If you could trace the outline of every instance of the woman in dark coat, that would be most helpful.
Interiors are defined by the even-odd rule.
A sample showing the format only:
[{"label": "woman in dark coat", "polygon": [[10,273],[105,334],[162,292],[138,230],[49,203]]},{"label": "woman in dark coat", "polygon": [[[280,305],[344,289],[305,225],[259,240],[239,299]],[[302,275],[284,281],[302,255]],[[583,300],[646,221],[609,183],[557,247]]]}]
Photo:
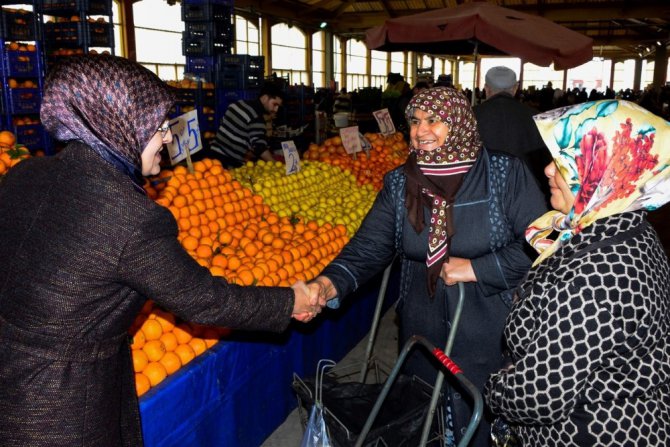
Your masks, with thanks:
[{"label": "woman in dark coat", "polygon": [[[400,318],[400,344],[415,334],[423,335],[436,345],[444,347],[458,298],[457,281],[465,284],[465,303],[451,356],[480,389],[489,374],[499,368],[502,362],[501,339],[503,325],[509,309],[512,291],[532,264],[524,250],[523,234],[527,224],[545,211],[544,200],[535,180],[521,161],[510,155],[490,153],[481,147],[473,113],[467,99],[451,88],[439,87],[425,90],[412,98],[407,108],[410,131],[411,153],[406,164],[386,175],[383,188],[355,236],[316,281],[322,285],[330,308],[389,264],[396,253],[400,255],[402,265],[400,298],[396,309]],[[473,411],[461,396],[462,390],[449,387],[451,434],[446,444],[453,445],[462,435]],[[428,361],[425,352],[417,349],[406,362],[406,372],[417,375],[432,384],[440,367]],[[483,421],[471,446],[488,446],[489,431],[487,423]]]},{"label": "woman in dark coat", "polygon": [[631,102],[607,100],[558,109],[535,117],[555,161],[545,168],[552,194],[551,203],[555,210],[540,217],[528,228],[529,241],[541,253],[521,285],[504,331],[512,360],[509,366],[490,377],[486,387],[486,398],[492,411],[512,427],[496,433],[501,440],[513,435],[523,446],[618,446],[667,447],[670,443],[670,265],[657,235],[646,219],[646,209],[653,210],[670,200],[670,124]]},{"label": "woman in dark coat", "polygon": [[0,403],[0,443],[4,446],[142,446],[142,436],[127,331],[147,297],[183,318],[197,323],[282,332],[294,314],[306,320],[313,316],[303,284],[288,288],[239,287],[214,277],[187,254],[177,241],[177,226],[170,212],[149,199],[142,188],[143,175],[158,173],[161,146],[173,138],[164,123],[174,97],[160,78],[134,62],[111,56],[72,57],[50,71],[45,87],[41,115],[44,126],[58,139],[71,142],[57,156],[25,160],[10,171],[0,183]]}]

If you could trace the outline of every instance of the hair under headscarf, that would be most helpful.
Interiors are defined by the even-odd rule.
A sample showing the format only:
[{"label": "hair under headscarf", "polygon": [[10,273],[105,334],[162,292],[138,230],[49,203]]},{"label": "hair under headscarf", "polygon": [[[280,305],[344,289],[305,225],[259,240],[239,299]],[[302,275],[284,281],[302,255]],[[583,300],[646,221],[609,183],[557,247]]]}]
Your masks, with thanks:
[{"label": "hair under headscarf", "polygon": [[[634,103],[626,101],[604,100],[566,107],[535,116],[536,124],[559,169],[575,198],[573,207],[566,215],[559,211],[550,211],[533,222],[526,231],[526,238],[541,255],[535,260],[535,266],[554,253],[570,239],[597,220],[612,215],[640,209],[653,210],[670,201],[670,123],[656,116]],[[559,231],[556,239],[551,238],[553,231]]]},{"label": "hair under headscarf", "polygon": [[166,117],[174,102],[174,95],[169,87],[153,73],[139,64],[124,58],[107,55],[85,55],[65,58],[49,71],[45,84],[40,116],[43,126],[57,139],[63,141],[81,141],[90,147],[105,160],[127,175],[138,185],[142,186],[141,163],[141,153]]},{"label": "hair under headscarf", "polygon": [[437,118],[447,126],[449,130],[445,143],[437,149],[430,151],[421,150],[410,145],[410,154],[404,169],[407,178],[406,195],[406,206],[408,210],[408,218],[417,232],[422,232],[424,227],[423,204],[431,209],[431,218],[426,262],[428,269],[428,293],[433,296],[443,263],[448,260],[448,249],[450,240],[454,233],[452,212],[455,195],[462,183],[463,178],[478,157],[482,146],[473,112],[467,98],[461,93],[451,88],[443,87],[434,87],[423,91],[413,97],[406,108],[406,119],[410,120],[415,110],[421,110]]}]

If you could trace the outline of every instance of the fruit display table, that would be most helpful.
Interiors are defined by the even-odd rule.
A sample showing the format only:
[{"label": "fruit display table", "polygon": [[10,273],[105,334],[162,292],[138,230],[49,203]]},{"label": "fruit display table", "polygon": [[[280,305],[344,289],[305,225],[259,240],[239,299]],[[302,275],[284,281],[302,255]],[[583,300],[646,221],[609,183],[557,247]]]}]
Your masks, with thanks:
[{"label": "fruit display table", "polygon": [[[140,408],[146,447],[191,446],[207,446],[248,447],[260,445],[285,419],[298,404],[291,387],[293,372],[302,377],[314,375],[318,359],[329,358],[339,362],[370,330],[381,280],[377,278],[360,289],[336,311],[329,310],[309,324],[295,323],[283,334],[265,334],[239,333],[217,345],[140,398]],[[395,301],[397,288],[391,279],[386,296],[385,309]]]}]

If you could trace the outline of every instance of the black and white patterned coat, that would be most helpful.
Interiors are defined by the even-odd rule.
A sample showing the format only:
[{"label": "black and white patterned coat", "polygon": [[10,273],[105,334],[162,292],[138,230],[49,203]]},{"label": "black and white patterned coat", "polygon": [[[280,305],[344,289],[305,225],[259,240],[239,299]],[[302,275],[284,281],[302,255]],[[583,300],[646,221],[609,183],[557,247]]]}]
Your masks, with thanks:
[{"label": "black and white patterned coat", "polygon": [[600,219],[576,236],[543,263],[532,269],[519,289],[519,298],[507,320],[505,336],[514,361],[510,369],[491,376],[484,392],[491,410],[510,422],[524,446],[624,446],[667,447],[670,443],[670,271],[667,257],[655,232],[645,220],[645,212],[637,211]]}]

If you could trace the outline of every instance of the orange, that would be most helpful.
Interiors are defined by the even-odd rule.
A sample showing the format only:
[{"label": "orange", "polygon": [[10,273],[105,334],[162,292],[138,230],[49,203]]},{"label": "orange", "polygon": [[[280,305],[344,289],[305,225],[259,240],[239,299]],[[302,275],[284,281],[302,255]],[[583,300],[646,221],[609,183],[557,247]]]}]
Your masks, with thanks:
[{"label": "orange", "polygon": [[7,147],[13,147],[16,141],[16,137],[15,136],[12,132],[5,130],[4,130],[0,132],[0,146]]},{"label": "orange", "polygon": [[160,359],[159,363],[163,365],[168,375],[170,375],[177,371],[181,366],[181,361],[179,356],[173,352],[168,352]]},{"label": "orange", "polygon": [[174,351],[174,350],[178,345],[179,344],[176,336],[173,332],[166,332],[168,333],[164,333],[161,337],[160,340],[164,345],[167,352],[169,352]]},{"label": "orange", "polygon": [[154,314],[156,315],[155,320],[158,321],[162,328],[163,333],[170,332],[175,326],[175,316],[168,312],[164,311],[160,309],[155,309]]},{"label": "orange", "polygon": [[144,374],[140,373],[135,373],[135,382],[137,397],[141,396],[147,392],[151,388],[151,384],[148,378]]},{"label": "orange", "polygon": [[142,349],[146,354],[149,360],[149,361],[153,362],[157,361],[166,353],[166,349],[164,343],[159,340],[151,340],[146,343]]},{"label": "orange", "polygon": [[131,349],[135,350],[136,349],[141,349],[144,345],[146,341],[146,338],[144,334],[141,329],[138,329],[133,335],[132,340]]},{"label": "orange", "polygon": [[196,355],[196,356],[202,354],[207,348],[207,346],[205,342],[202,338],[194,337],[188,343],[194,351]]},{"label": "orange", "polygon": [[167,376],[167,372],[164,366],[160,362],[153,361],[146,366],[142,372],[148,379],[152,387],[157,385],[164,380]]},{"label": "orange", "polygon": [[132,350],[132,354],[133,368],[135,373],[140,372],[146,367],[149,362],[148,357],[144,351],[140,349]]},{"label": "orange", "polygon": [[148,319],[142,324],[141,329],[144,334],[147,341],[152,340],[158,340],[163,333],[163,329],[161,323],[154,319]]},{"label": "orange", "polygon": [[177,338],[179,344],[186,344],[191,340],[192,336],[192,331],[189,325],[185,323],[179,323],[172,331]]},{"label": "orange", "polygon": [[[198,248],[199,244],[199,242],[197,238],[191,235],[185,237],[182,241],[182,245],[185,249],[190,251],[194,251]],[[181,218],[180,221],[182,220]],[[190,229],[190,224],[189,227]]]},{"label": "orange", "polygon": [[182,365],[185,365],[194,359],[196,355],[192,347],[188,344],[181,344],[177,346],[174,352],[180,359]]}]

